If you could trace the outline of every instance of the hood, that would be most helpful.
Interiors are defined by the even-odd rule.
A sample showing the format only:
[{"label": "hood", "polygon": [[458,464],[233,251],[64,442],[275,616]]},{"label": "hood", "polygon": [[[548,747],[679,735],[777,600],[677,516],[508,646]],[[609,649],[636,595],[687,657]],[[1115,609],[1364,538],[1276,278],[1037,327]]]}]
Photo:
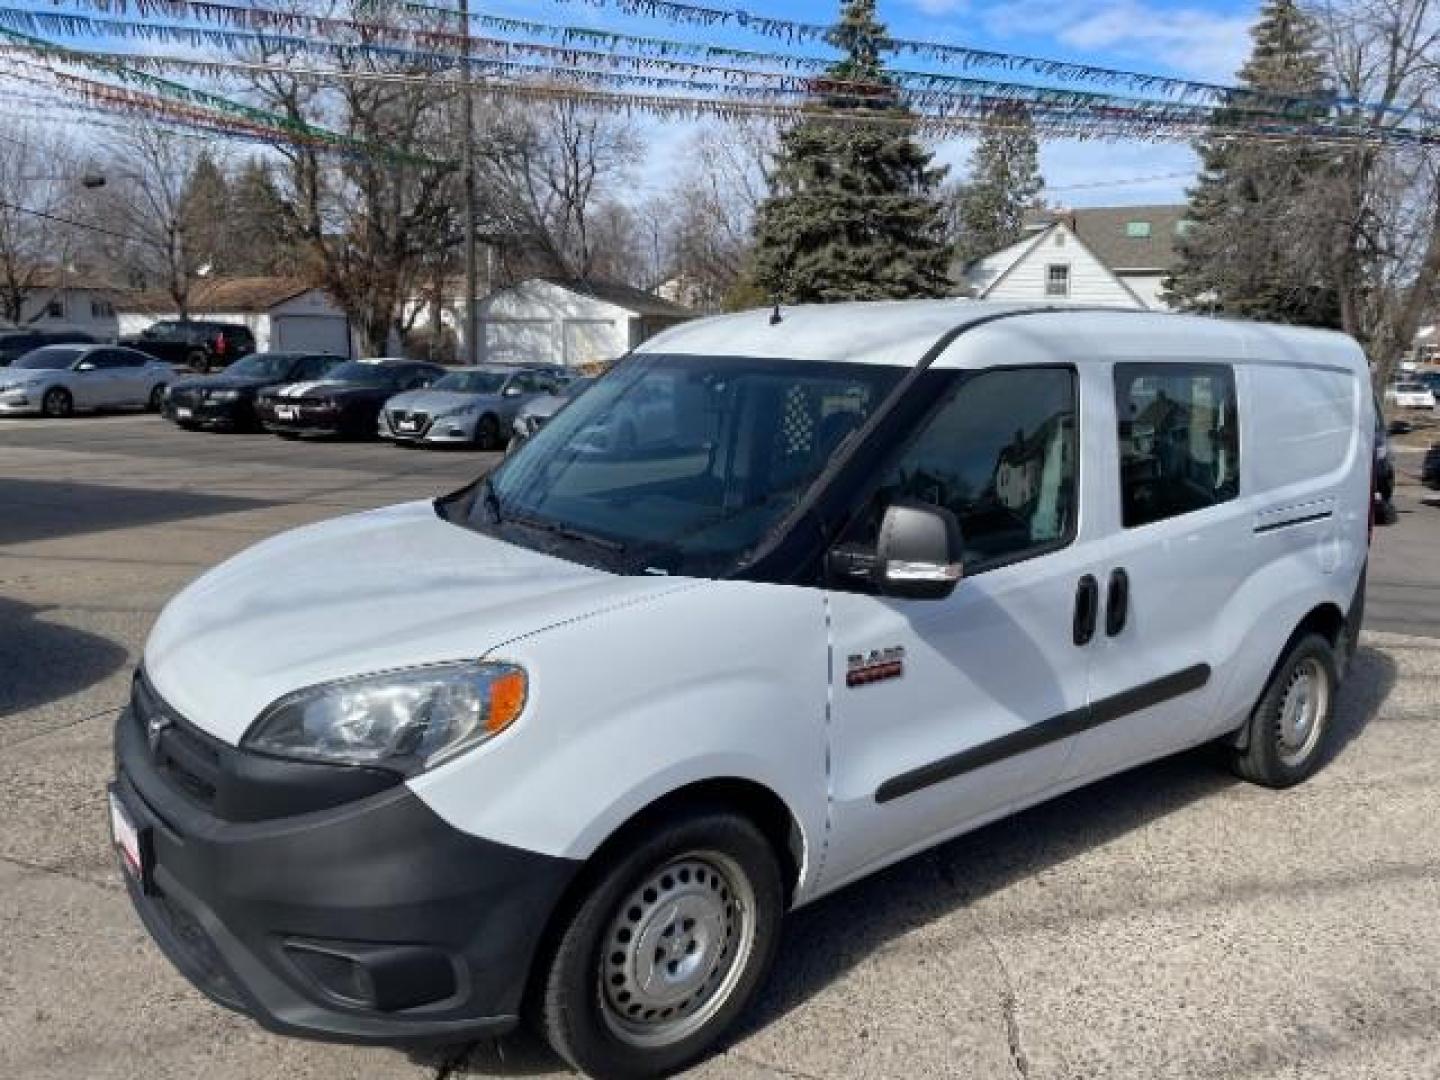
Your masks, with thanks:
[{"label": "hood", "polygon": [[532,400],[521,411],[521,416],[531,416],[543,419],[547,419],[553,416],[568,400],[563,396],[547,394]]},{"label": "hood", "polygon": [[518,637],[620,605],[648,600],[694,583],[681,579],[617,576],[511,545],[443,521],[427,501],[350,516],[285,533],[263,542],[200,577],[170,602],[158,620],[145,647],[144,664],[159,693],[189,721],[235,745],[260,712],[283,694],[318,683],[397,668],[482,657]]},{"label": "hood", "polygon": [[368,396],[383,398],[390,396],[394,391],[383,386],[323,379],[312,381],[295,383],[273,387],[267,391],[267,396],[276,399],[363,397]]},{"label": "hood", "polygon": [[497,395],[469,393],[463,391],[423,389],[400,393],[387,401],[386,409],[424,412],[432,415],[477,405],[483,405],[498,400]]},{"label": "hood", "polygon": [[39,382],[63,374],[67,374],[70,369],[24,369],[7,366],[3,376],[6,383],[21,382]]},{"label": "hood", "polygon": [[194,391],[240,389],[258,389],[279,384],[278,380],[263,376],[233,376],[218,373],[218,375],[180,380],[172,384],[172,391]]}]

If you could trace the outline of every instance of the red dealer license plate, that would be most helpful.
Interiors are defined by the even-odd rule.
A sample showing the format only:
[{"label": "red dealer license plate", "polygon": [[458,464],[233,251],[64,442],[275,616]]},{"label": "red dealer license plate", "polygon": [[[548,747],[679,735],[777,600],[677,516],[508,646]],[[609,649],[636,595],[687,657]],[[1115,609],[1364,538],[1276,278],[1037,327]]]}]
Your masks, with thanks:
[{"label": "red dealer license plate", "polygon": [[146,870],[142,835],[131,819],[123,804],[115,794],[111,793],[109,797],[112,836],[115,844],[119,850],[126,868],[139,881],[144,881]]}]

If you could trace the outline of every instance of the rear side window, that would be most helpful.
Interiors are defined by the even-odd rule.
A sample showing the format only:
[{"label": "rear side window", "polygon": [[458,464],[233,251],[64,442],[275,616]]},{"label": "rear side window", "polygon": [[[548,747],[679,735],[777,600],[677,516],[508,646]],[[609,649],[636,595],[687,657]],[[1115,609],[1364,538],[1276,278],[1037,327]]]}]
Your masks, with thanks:
[{"label": "rear side window", "polygon": [[956,515],[963,533],[967,573],[1040,555],[1064,546],[1073,537],[1077,504],[1076,377],[1072,369],[1035,367],[984,372],[965,380],[885,476],[878,503],[882,507],[900,496],[948,508]]},{"label": "rear side window", "polygon": [[1116,384],[1123,524],[1130,529],[1215,506],[1236,498],[1239,492],[1239,451],[1238,416],[1233,368],[1222,365],[1146,364],[1117,364],[1113,372]]}]

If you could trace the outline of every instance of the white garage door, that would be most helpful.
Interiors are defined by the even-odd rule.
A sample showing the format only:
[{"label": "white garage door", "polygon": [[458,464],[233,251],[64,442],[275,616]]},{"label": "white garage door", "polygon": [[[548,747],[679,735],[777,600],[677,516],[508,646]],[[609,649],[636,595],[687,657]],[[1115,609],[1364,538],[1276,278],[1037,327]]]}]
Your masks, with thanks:
[{"label": "white garage door", "polygon": [[319,352],[342,356],[350,356],[348,322],[342,317],[323,315],[284,315],[273,318],[270,347],[272,351],[305,352]]},{"label": "white garage door", "polygon": [[517,364],[558,363],[560,358],[555,355],[554,336],[555,326],[551,320],[529,320],[487,319],[482,321],[481,332],[484,345],[482,361],[490,363]]},{"label": "white garage door", "polygon": [[612,320],[592,320],[570,319],[564,322],[564,363],[571,368],[606,363],[617,358],[624,350],[624,342],[617,340],[617,328]]}]

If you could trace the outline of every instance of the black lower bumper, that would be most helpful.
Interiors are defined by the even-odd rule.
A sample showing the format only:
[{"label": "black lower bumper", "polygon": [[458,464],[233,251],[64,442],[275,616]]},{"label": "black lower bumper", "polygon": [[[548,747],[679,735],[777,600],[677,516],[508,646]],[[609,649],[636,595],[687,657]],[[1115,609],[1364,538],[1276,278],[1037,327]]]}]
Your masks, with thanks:
[{"label": "black lower bumper", "polygon": [[460,1041],[497,1034],[513,1027],[541,933],[578,864],[477,838],[446,824],[403,784],[338,808],[263,821],[233,822],[217,818],[171,785],[153,764],[144,732],[128,709],[116,724],[117,778],[112,789],[140,832],[146,856],[145,881],[125,870],[130,895],[147,929],[175,966],[212,999],[280,1033],[351,1042],[414,1044]]}]

